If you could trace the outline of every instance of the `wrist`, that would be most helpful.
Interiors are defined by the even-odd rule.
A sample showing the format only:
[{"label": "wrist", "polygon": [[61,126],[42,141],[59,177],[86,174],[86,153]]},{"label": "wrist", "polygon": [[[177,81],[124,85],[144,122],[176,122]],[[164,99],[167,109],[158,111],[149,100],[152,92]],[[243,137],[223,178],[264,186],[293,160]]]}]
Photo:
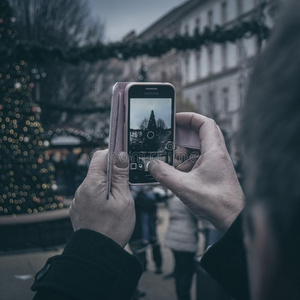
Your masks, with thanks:
[{"label": "wrist", "polygon": [[244,208],[244,197],[243,195],[239,197],[239,198],[232,202],[226,203],[226,207],[225,207],[218,209],[219,213],[217,216],[212,217],[210,221],[215,228],[223,234],[225,234],[231,226],[241,212]]},{"label": "wrist", "polygon": [[83,238],[85,236],[92,235],[102,239],[107,239],[111,242],[113,242],[117,245],[123,248],[125,247],[128,241],[122,235],[118,234],[117,230],[111,231],[110,226],[106,232],[103,228],[104,227],[98,228],[95,226],[85,226],[87,227],[78,228],[75,230],[75,234],[78,235],[79,238]]}]

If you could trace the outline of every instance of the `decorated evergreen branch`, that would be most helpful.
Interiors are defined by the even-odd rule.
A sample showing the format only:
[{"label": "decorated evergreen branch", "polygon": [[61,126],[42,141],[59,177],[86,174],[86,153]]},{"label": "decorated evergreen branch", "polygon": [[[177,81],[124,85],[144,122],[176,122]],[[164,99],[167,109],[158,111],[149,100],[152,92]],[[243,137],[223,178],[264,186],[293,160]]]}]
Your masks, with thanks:
[{"label": "decorated evergreen branch", "polygon": [[[84,61],[89,62],[94,62],[107,59],[114,58],[125,60],[143,55],[147,55],[153,57],[159,57],[172,49],[180,51],[200,49],[202,46],[209,45],[213,43],[222,44],[229,42],[233,43],[242,38],[248,38],[256,34],[262,40],[268,37],[270,30],[266,25],[260,23],[255,19],[241,22],[229,28],[225,28],[217,25],[214,29],[206,27],[202,33],[195,32],[194,36],[185,36],[177,35],[172,38],[164,37],[158,37],[145,41],[136,40],[104,44],[90,45],[83,47],[64,49],[46,46],[39,43],[31,43],[19,42],[12,47],[8,47],[4,43],[0,47],[0,61],[5,62],[9,60],[14,60],[21,58],[30,61],[38,62],[48,60],[64,61],[73,64],[77,64]],[[5,25],[3,18],[0,22],[0,33]]]},{"label": "decorated evergreen branch", "polygon": [[[23,60],[16,60],[10,62],[0,63],[0,215],[31,214],[35,214],[40,212],[62,208],[64,205],[55,199],[54,191],[57,187],[54,180],[54,168],[49,161],[46,152],[49,143],[45,138],[44,130],[39,121],[39,116],[40,108],[33,103],[31,95],[32,91],[31,86],[27,63]],[[16,42],[18,36],[7,0],[1,0],[0,5],[0,20],[2,28],[0,38],[0,43],[6,47],[12,47]]]}]

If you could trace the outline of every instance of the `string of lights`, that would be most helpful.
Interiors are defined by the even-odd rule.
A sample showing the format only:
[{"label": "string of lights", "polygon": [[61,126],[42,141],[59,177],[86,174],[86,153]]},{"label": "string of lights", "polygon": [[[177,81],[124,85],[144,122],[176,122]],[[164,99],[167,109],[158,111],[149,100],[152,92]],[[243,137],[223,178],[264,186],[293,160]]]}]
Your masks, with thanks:
[{"label": "string of lights", "polygon": [[[56,199],[54,192],[57,186],[54,180],[54,167],[50,162],[46,151],[49,143],[45,138],[45,132],[39,120],[39,110],[32,100],[32,89],[30,86],[30,77],[28,74],[28,64],[22,59],[0,65],[0,158],[0,215],[33,214],[44,211],[62,208],[63,204]],[[0,42],[7,47],[14,45],[18,35],[7,1],[0,1],[0,21],[1,25],[5,24],[5,29],[0,29]]]}]

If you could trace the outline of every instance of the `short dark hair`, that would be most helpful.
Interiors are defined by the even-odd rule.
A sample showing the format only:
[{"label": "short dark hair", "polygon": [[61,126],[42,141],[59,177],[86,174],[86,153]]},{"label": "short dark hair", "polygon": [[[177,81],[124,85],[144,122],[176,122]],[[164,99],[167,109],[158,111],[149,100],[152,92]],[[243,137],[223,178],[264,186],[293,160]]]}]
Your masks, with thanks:
[{"label": "short dark hair", "polygon": [[245,186],[247,207],[259,202],[263,204],[268,215],[268,219],[277,242],[280,255],[284,257],[290,271],[300,279],[300,135],[300,0],[291,1],[277,22],[276,26],[268,44],[259,58],[253,72],[248,90],[242,118],[241,138],[244,146]]}]

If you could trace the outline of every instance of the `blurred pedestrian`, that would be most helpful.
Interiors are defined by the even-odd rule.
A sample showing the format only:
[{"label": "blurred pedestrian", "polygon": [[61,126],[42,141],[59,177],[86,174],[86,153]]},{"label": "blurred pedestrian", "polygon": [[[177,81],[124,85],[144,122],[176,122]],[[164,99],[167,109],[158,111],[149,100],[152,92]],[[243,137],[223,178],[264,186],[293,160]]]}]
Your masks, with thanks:
[{"label": "blurred pedestrian", "polygon": [[146,187],[144,192],[149,201],[151,201],[152,205],[149,205],[143,213],[144,217],[148,219],[146,223],[144,220],[144,226],[149,228],[149,242],[151,246],[152,258],[155,264],[156,268],[155,274],[161,274],[162,272],[162,260],[163,262],[160,245],[157,234],[157,225],[158,221],[157,212],[157,199],[156,195],[152,192],[152,187]]},{"label": "blurred pedestrian", "polygon": [[[134,200],[135,204],[136,217],[136,221],[132,236],[131,237],[129,241],[129,245],[133,255],[137,258],[143,267],[143,271],[145,270],[146,262],[146,251],[149,245],[148,241],[145,241],[143,237],[145,233],[143,233],[142,224],[141,209],[139,204],[137,204],[138,198],[138,194],[140,191],[140,187],[134,186],[132,186],[131,189],[132,196]],[[137,285],[137,287],[131,300],[137,300],[143,297],[147,294],[146,293],[140,290]]]},{"label": "blurred pedestrian", "polygon": [[133,197],[135,201],[137,219],[135,228],[131,243],[131,247],[135,248],[135,251],[145,270],[147,269],[147,263],[146,252],[147,248],[151,247],[152,258],[155,264],[156,268],[156,274],[162,274],[162,256],[159,241],[157,235],[157,203],[155,194],[152,191],[151,187],[144,186],[139,188],[133,188]]},{"label": "blurred pedestrian", "polygon": [[234,150],[234,154],[231,157],[232,162],[237,175],[238,179],[240,179],[242,175],[241,172],[242,174],[242,163],[240,153],[236,150],[235,152]]},{"label": "blurred pedestrian", "polygon": [[77,170],[75,179],[76,181],[76,188],[78,188],[81,183],[84,179],[87,173],[89,165],[89,159],[88,150],[84,150],[77,156],[79,157],[77,161]]},{"label": "blurred pedestrian", "polygon": [[59,195],[67,195],[67,179],[65,167],[65,158],[67,154],[68,150],[66,149],[53,149],[51,155],[50,154],[50,159],[54,166],[55,170],[55,178],[58,188],[56,192]]},{"label": "blurred pedestrian", "polygon": [[221,235],[217,229],[208,221],[204,219],[202,221],[202,230],[205,238],[205,242],[204,244],[205,250],[219,241],[221,237]]},{"label": "blurred pedestrian", "polygon": [[67,184],[67,196],[73,196],[76,190],[76,182],[75,178],[77,170],[77,165],[78,157],[79,153],[78,152],[79,150],[75,148],[75,149],[70,150],[66,156],[64,163],[65,165],[65,173]]},{"label": "blurred pedestrian", "polygon": [[190,292],[195,266],[194,260],[198,246],[198,219],[180,200],[180,199],[175,196],[169,200],[169,227],[168,227],[165,239],[165,246],[169,247],[172,251],[174,256],[175,264],[174,274],[176,287],[176,293],[179,300],[190,300]]}]

